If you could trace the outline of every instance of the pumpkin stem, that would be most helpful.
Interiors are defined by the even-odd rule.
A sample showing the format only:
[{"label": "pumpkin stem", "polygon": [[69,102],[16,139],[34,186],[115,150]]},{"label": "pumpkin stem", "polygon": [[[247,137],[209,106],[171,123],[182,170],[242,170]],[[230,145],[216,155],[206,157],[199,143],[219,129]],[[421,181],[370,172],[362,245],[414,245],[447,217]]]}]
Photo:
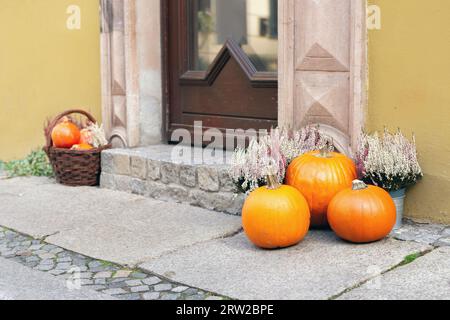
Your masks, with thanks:
[{"label": "pumpkin stem", "polygon": [[354,180],[353,183],[352,190],[356,191],[357,190],[363,190],[368,188],[368,187],[363,181],[359,180]]},{"label": "pumpkin stem", "polygon": [[331,158],[331,156],[328,145],[326,145],[319,150],[319,155],[318,153],[317,157],[322,158]]},{"label": "pumpkin stem", "polygon": [[269,176],[268,174],[266,178],[267,182],[267,188],[270,190],[275,190],[279,188],[280,187],[280,183],[278,181],[277,177],[274,175],[270,174]]}]

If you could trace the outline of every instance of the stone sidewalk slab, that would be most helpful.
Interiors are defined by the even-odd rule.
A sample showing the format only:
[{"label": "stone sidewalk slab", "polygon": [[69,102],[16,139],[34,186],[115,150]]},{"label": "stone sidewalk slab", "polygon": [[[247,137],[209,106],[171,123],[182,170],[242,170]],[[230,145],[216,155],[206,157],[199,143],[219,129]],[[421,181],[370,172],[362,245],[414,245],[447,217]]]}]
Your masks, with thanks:
[{"label": "stone sidewalk slab", "polygon": [[438,248],[409,264],[405,266],[400,267],[374,279],[367,283],[343,295],[340,299],[347,300],[450,300],[450,247]]},{"label": "stone sidewalk slab", "polygon": [[182,204],[168,203],[120,192],[94,188],[75,188],[60,186],[46,178],[22,178],[0,181],[0,224],[38,238],[47,237],[46,241],[76,252],[82,253],[91,257],[115,262],[125,265],[132,265],[193,244],[234,234],[242,228],[240,218]]},{"label": "stone sidewalk slab", "polygon": [[228,238],[195,245],[150,261],[141,265],[142,268],[159,274],[164,274],[174,280],[223,294],[236,299],[328,299],[372,277],[379,272],[385,271],[402,262],[405,257],[413,253],[428,251],[431,247],[425,244],[387,239],[380,242],[366,245],[354,245],[338,240],[332,232],[322,231],[312,231],[304,242],[294,247],[282,250],[273,251],[261,250],[251,245],[243,234]]},{"label": "stone sidewalk slab", "polygon": [[70,291],[67,287],[64,280],[57,278],[45,273],[34,270],[20,264],[0,258],[0,300],[115,300],[113,297],[85,288]]}]

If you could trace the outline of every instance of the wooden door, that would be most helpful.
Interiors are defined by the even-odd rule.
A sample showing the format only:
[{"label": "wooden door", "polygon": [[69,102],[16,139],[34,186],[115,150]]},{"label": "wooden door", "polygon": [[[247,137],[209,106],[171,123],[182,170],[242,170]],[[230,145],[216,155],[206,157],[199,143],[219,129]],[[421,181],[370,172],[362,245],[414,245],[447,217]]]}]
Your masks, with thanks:
[{"label": "wooden door", "polygon": [[277,109],[278,31],[277,0],[170,0],[167,4],[166,12],[167,16],[167,76],[168,134],[169,140],[174,130],[183,128],[193,132],[195,121],[202,121],[203,129],[217,128],[223,131],[227,129],[269,129],[277,125]]}]

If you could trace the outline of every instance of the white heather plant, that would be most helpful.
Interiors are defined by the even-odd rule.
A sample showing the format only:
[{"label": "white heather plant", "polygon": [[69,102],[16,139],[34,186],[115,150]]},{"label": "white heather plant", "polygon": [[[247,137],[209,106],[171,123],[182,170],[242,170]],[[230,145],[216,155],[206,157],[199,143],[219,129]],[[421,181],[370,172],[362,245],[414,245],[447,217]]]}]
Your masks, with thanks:
[{"label": "white heather plant", "polygon": [[[258,138],[252,138],[247,149],[241,148],[236,149],[233,155],[230,171],[230,175],[237,187],[238,191],[244,193],[252,191],[258,187],[266,185],[266,175],[276,173],[279,183],[283,183],[288,165],[297,157],[305,153],[321,149],[332,144],[330,140],[320,134],[319,127],[308,126],[298,131],[293,132],[285,129],[275,129],[271,130],[270,134]],[[268,172],[269,169],[275,172]]]},{"label": "white heather plant", "polygon": [[390,133],[387,128],[382,136],[378,133],[370,134],[362,133],[360,137],[359,146],[356,155],[356,162],[360,177],[364,182],[378,186],[388,191],[395,191],[400,190],[414,184],[423,177],[423,174],[417,158],[417,152],[414,134],[411,142],[402,134],[400,130],[394,134]]}]

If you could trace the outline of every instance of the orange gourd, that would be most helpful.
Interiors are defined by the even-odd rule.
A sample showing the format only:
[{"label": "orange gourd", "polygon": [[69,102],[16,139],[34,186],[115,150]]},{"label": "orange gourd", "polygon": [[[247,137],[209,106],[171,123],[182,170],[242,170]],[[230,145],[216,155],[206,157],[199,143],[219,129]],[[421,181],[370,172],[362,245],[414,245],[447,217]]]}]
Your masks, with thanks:
[{"label": "orange gourd", "polygon": [[331,227],[339,237],[345,240],[356,243],[367,243],[377,241],[386,237],[392,230],[396,221],[396,210],[394,202],[388,192],[376,186],[368,186],[361,181],[355,180],[352,188],[345,189],[336,195],[331,202],[328,209],[328,219]]},{"label": "orange gourd", "polygon": [[308,202],[311,213],[311,225],[315,227],[325,227],[328,225],[327,218],[327,209],[330,202],[335,195],[340,191],[351,186],[353,181],[357,176],[355,163],[343,154],[323,150],[307,153],[295,159],[288,168],[286,175],[286,183],[296,188],[301,192]]},{"label": "orange gourd", "polygon": [[292,246],[302,241],[308,232],[310,224],[310,214],[307,202],[298,190],[292,187],[278,184],[275,178],[268,178],[269,186],[259,188],[251,193],[244,204],[242,216],[244,230],[247,236],[256,246],[267,249],[282,248]]},{"label": "orange gourd", "polygon": [[66,117],[64,117],[61,122],[56,125],[53,129],[51,134],[53,145],[57,148],[65,148],[70,149],[74,145],[79,143],[80,139],[80,129]]},{"label": "orange gourd", "polygon": [[72,146],[71,150],[82,151],[87,151],[92,149],[94,148],[90,145],[85,143],[79,143],[81,144],[77,144],[73,146]]}]

